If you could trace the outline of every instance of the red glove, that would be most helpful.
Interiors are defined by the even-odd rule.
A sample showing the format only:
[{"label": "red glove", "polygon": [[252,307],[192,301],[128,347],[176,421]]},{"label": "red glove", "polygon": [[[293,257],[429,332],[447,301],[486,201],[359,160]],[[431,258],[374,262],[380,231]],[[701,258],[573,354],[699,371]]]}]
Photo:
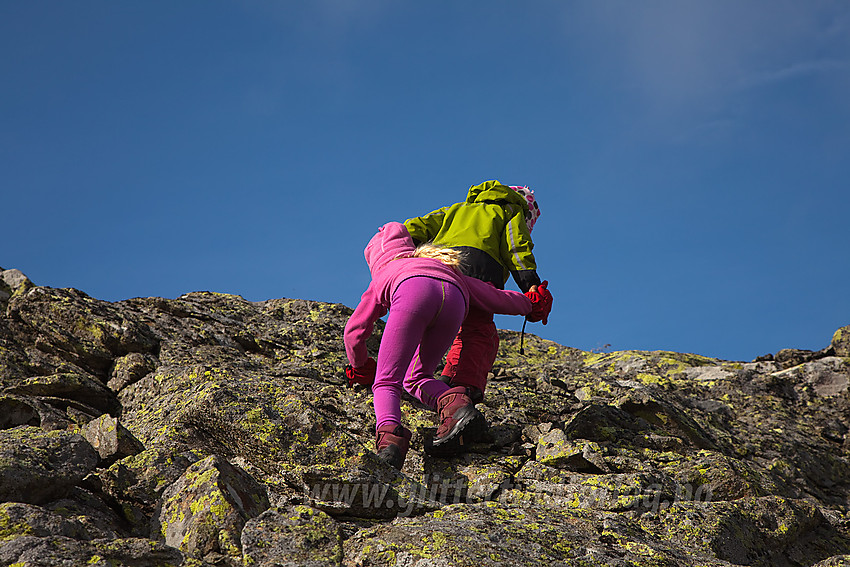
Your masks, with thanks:
[{"label": "red glove", "polygon": [[543,281],[538,287],[536,291],[529,291],[525,293],[532,303],[532,311],[526,317],[528,321],[533,322],[542,321],[545,326],[548,321],[548,316],[551,310],[553,302],[553,298],[551,294],[547,289],[548,281]]},{"label": "red glove", "polygon": [[351,365],[345,366],[345,373],[348,379],[348,386],[349,388],[353,387],[355,383],[367,386],[371,386],[374,382],[376,374],[376,362],[373,358],[369,357],[366,362],[360,367],[354,369]]}]

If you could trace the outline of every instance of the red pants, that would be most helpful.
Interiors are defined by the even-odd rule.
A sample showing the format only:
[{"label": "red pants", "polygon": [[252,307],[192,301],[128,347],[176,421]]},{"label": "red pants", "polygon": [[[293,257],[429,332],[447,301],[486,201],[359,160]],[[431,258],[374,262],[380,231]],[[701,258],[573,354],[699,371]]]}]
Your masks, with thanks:
[{"label": "red pants", "polygon": [[447,361],[441,375],[449,378],[452,386],[465,386],[477,388],[483,394],[486,386],[487,376],[491,369],[498,352],[499,339],[494,320],[494,313],[471,307],[446,357]]}]

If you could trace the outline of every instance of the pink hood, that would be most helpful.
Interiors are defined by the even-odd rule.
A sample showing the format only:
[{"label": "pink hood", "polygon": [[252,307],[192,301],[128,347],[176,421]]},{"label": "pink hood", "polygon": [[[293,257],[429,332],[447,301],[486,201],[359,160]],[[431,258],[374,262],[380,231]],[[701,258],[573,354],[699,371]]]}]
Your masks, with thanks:
[{"label": "pink hood", "polygon": [[414,252],[415,248],[413,241],[404,225],[397,222],[390,222],[381,227],[367,245],[364,251],[364,255],[373,277],[391,261],[401,257],[408,257]]}]

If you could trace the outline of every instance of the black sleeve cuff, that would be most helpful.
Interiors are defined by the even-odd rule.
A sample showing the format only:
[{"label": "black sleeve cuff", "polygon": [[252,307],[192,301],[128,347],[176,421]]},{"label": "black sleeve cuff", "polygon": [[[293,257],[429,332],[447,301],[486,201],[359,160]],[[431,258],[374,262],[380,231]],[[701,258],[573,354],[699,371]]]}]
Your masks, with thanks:
[{"label": "black sleeve cuff", "polygon": [[536,271],[537,270],[524,270],[520,271],[511,271],[514,280],[523,293],[527,292],[532,286],[541,284],[541,281]]}]

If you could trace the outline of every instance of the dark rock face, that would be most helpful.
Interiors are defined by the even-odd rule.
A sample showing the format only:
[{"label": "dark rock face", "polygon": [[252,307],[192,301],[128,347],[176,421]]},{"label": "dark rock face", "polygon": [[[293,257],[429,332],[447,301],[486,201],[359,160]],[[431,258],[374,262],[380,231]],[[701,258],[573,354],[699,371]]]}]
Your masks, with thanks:
[{"label": "dark rock face", "polygon": [[[342,332],[350,308],[290,298],[251,303],[237,296],[198,291],[175,299],[139,298],[113,303],[96,300],[77,290],[37,287],[17,270],[0,270],[0,565],[208,566],[454,565],[752,565],[769,566],[850,565],[850,326],[839,329],[823,351],[784,350],[753,362],[733,362],[668,351],[588,353],[527,335],[522,356],[517,333],[501,331],[501,349],[481,409],[490,423],[489,438],[464,455],[437,459],[422,452],[423,442],[436,428],[434,413],[409,399],[403,401],[404,421],[415,435],[402,473],[387,468],[372,454],[374,423],[369,389],[346,389]],[[376,354],[380,328],[370,348]]]},{"label": "dark rock face", "polygon": [[13,501],[40,504],[64,497],[70,489],[81,482],[95,467],[98,461],[97,454],[88,442],[79,434],[63,431],[44,431],[37,427],[22,426],[0,431],[0,502]]}]

